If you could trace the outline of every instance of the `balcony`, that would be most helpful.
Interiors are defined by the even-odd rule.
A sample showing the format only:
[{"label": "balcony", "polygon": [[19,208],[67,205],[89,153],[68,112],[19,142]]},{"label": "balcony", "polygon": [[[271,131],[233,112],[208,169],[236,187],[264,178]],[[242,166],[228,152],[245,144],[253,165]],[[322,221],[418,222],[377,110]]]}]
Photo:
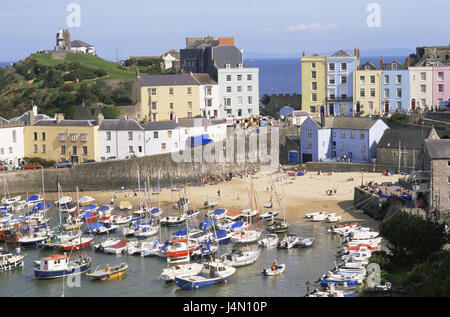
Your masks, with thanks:
[{"label": "balcony", "polygon": [[351,102],[353,101],[353,97],[345,96],[347,95],[339,96],[331,95],[327,97],[326,101],[329,102]]}]

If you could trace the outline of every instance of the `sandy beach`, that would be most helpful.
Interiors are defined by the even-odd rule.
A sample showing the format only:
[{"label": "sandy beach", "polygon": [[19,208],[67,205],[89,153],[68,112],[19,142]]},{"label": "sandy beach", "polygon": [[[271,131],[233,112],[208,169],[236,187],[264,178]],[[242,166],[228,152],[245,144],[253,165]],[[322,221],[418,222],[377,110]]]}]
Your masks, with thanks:
[{"label": "sandy beach", "polygon": [[[355,172],[324,174],[319,175],[315,172],[309,172],[302,176],[289,177],[286,172],[273,174],[261,173],[246,178],[235,177],[230,181],[221,182],[217,185],[187,186],[186,193],[192,207],[206,211],[203,207],[206,200],[211,202],[216,201],[218,207],[230,210],[249,208],[249,194],[253,208],[255,208],[255,197],[252,193],[251,188],[256,190],[256,203],[260,211],[264,210],[263,206],[270,205],[270,199],[272,195],[273,210],[280,210],[280,217],[283,217],[283,186],[286,197],[285,206],[287,220],[293,222],[308,222],[303,216],[307,213],[322,211],[342,216],[342,221],[359,221],[376,228],[379,222],[362,213],[358,213],[352,210],[354,187],[361,184],[361,173]],[[124,190],[114,191],[90,191],[80,192],[78,196],[89,195],[96,199],[95,204],[110,204],[110,200],[116,193],[117,197],[114,202],[115,207],[117,211],[121,200],[130,200],[133,206],[133,210],[138,208],[139,200],[139,195],[135,196],[133,190],[125,188]],[[184,194],[184,188],[177,193],[165,187],[160,193],[160,206],[167,213],[175,215],[178,211],[173,208],[174,203]],[[371,180],[380,184],[384,182],[396,182],[402,175],[385,176],[380,173],[363,173],[364,184]],[[154,193],[149,193],[152,207],[158,207],[158,195]],[[278,204],[275,193],[270,190],[272,179],[280,199]],[[56,193],[46,193],[46,200],[52,199],[57,200]],[[326,195],[326,191],[336,189],[336,193],[331,196]],[[76,201],[76,193],[68,193],[63,193],[70,196]],[[145,202],[144,192],[141,193],[141,200]],[[217,195],[220,189],[220,197]]]}]

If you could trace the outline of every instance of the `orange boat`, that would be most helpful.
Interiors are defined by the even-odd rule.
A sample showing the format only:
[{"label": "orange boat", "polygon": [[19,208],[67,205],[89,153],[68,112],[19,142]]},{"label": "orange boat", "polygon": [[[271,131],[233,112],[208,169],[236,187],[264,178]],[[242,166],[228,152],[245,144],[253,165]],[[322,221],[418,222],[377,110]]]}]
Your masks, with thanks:
[{"label": "orange boat", "polygon": [[228,218],[232,220],[236,220],[240,218],[243,212],[242,210],[232,210],[227,213],[226,218]]}]

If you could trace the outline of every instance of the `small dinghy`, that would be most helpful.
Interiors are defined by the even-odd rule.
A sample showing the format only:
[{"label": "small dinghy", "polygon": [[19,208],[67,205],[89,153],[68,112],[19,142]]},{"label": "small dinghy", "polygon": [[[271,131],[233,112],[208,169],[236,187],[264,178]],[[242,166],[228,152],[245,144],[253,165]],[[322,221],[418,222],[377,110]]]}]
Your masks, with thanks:
[{"label": "small dinghy", "polygon": [[268,211],[264,213],[259,216],[260,219],[263,220],[271,220],[275,218],[279,213],[279,211]]},{"label": "small dinghy", "polygon": [[280,264],[275,267],[269,268],[264,268],[262,272],[260,273],[264,276],[273,276],[283,274],[286,268],[286,265],[284,264]]},{"label": "small dinghy", "polygon": [[298,236],[294,234],[287,234],[284,238],[284,239],[279,242],[277,246],[277,248],[289,249],[295,247],[299,240]]},{"label": "small dinghy", "polygon": [[91,277],[95,280],[107,280],[116,279],[120,278],[124,276],[127,269],[128,269],[128,265],[126,263],[122,263],[120,264],[111,266],[108,264],[105,266],[97,266],[97,267],[93,272],[89,273],[85,275]]},{"label": "small dinghy", "polygon": [[121,254],[126,252],[128,241],[127,239],[122,239],[117,243],[108,247],[104,247],[104,253],[109,254]]},{"label": "small dinghy", "polygon": [[295,247],[297,247],[304,248],[309,247],[313,245],[315,240],[312,238],[300,238],[298,242],[296,243]]},{"label": "small dinghy", "polygon": [[271,247],[275,247],[278,243],[279,239],[277,235],[275,234],[268,234],[267,233],[266,238],[263,239],[258,241],[258,245],[264,247],[270,248]]}]

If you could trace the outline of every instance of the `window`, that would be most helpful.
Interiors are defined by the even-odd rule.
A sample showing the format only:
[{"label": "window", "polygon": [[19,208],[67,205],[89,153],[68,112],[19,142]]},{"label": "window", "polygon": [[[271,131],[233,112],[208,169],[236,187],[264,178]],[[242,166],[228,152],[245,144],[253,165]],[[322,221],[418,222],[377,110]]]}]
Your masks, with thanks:
[{"label": "window", "polygon": [[396,82],[397,84],[401,84],[402,80],[402,76],[401,75],[397,75],[396,78]]},{"label": "window", "polygon": [[317,77],[316,71],[312,71],[311,73],[311,77],[312,79],[316,79]]},{"label": "window", "polygon": [[166,149],[166,145],[167,144],[163,143],[161,145],[161,150],[165,150]]},{"label": "window", "polygon": [[398,98],[402,98],[402,89],[401,88],[397,88],[396,91],[396,97]]},{"label": "window", "polygon": [[310,111],[311,113],[315,113],[316,111],[316,106],[310,106]]},{"label": "window", "polygon": [[110,146],[106,146],[106,153],[110,153]]},{"label": "window", "polygon": [[206,95],[211,95],[212,93],[212,87],[206,87]]},{"label": "window", "polygon": [[157,92],[157,88],[150,88],[150,92],[151,96],[156,96]]},{"label": "window", "polygon": [[153,136],[156,140],[158,137],[158,132],[156,131],[154,131]]},{"label": "window", "polygon": [[44,132],[42,132],[42,140],[45,141],[46,139],[46,133]]},{"label": "window", "polygon": [[173,109],[173,103],[170,103],[169,106],[172,111]]},{"label": "window", "polygon": [[226,81],[231,81],[231,75],[227,75],[226,77]]},{"label": "window", "polygon": [[341,131],[341,138],[345,138],[346,137],[346,133],[345,130],[343,131]]},{"label": "window", "polygon": [[361,152],[364,154],[366,150],[366,144],[362,143],[364,144],[361,144]]},{"label": "window", "polygon": [[228,70],[230,68],[230,64],[225,64],[225,66]]},{"label": "window", "polygon": [[83,152],[83,155],[87,155],[88,154],[88,150],[87,146],[83,146],[82,148]]},{"label": "window", "polygon": [[70,140],[73,142],[77,141],[77,134],[73,133],[74,134],[70,134]]},{"label": "window", "polygon": [[242,92],[242,86],[238,86],[237,88],[237,92]]},{"label": "window", "polygon": [[172,138],[172,131],[168,131],[168,138]]},{"label": "window", "polygon": [[[0,148],[0,154],[4,154],[4,148]],[[36,150],[36,152],[37,152],[37,151]]]},{"label": "window", "polygon": [[192,102],[190,101],[188,101],[187,105],[188,109],[192,109]]},{"label": "window", "polygon": [[248,86],[247,89],[248,92],[252,92],[252,86]]},{"label": "window", "polygon": [[389,84],[389,75],[385,75],[384,78],[384,84]]},{"label": "window", "polygon": [[340,79],[341,77],[341,84],[347,84],[347,76],[345,75],[341,75]]},{"label": "window", "polygon": [[384,98],[389,98],[389,89],[384,89]]},{"label": "window", "polygon": [[360,97],[365,97],[365,90],[366,89],[362,88],[360,90]]},{"label": "window", "polygon": [[443,81],[444,79],[444,72],[438,72],[438,81]]},{"label": "window", "polygon": [[242,105],[242,96],[238,96],[237,99],[237,103],[238,105]]},{"label": "window", "polygon": [[311,66],[311,68],[315,69],[316,67],[316,63],[312,63]]},{"label": "window", "polygon": [[242,76],[243,75],[239,74],[237,76],[237,81],[242,81]]},{"label": "window", "polygon": [[397,110],[402,110],[402,102],[401,101],[397,101]]},{"label": "window", "polygon": [[133,146],[129,146],[129,153],[134,153]]},{"label": "window", "polygon": [[373,101],[369,101],[368,104],[368,108],[369,110],[373,110]]},{"label": "window", "polygon": [[365,138],[365,134],[362,130],[360,133],[360,139],[364,139]]},{"label": "window", "polygon": [[187,94],[190,95],[192,94],[192,87],[188,87],[187,90]]},{"label": "window", "polygon": [[[66,134],[62,133],[60,133],[59,136],[59,140],[62,141],[66,141]],[[106,132],[109,133],[111,132]]]},{"label": "window", "polygon": [[157,110],[157,102],[151,102],[151,109],[153,110]]},{"label": "window", "polygon": [[227,86],[226,89],[227,93],[231,93],[232,91],[232,87],[231,86]]},{"label": "window", "polygon": [[448,184],[450,184],[450,175],[448,178]]},{"label": "window", "polygon": [[227,106],[231,106],[231,98],[226,98],[225,101],[225,105]]},{"label": "window", "polygon": [[72,154],[76,155],[77,153],[77,148],[78,147],[74,146],[72,148]]},{"label": "window", "polygon": [[422,106],[426,106],[426,99],[421,99],[421,104]]},{"label": "window", "polygon": [[156,113],[152,113],[152,121],[157,121],[157,114]]},{"label": "window", "polygon": [[83,142],[87,142],[88,140],[88,134],[84,133],[80,134],[80,140]]},{"label": "window", "polygon": [[317,102],[317,94],[316,93],[312,93],[311,97],[311,101],[313,102]]},{"label": "window", "polygon": [[67,146],[63,145],[61,147],[61,155],[65,155],[66,153],[66,147]]},{"label": "window", "polygon": [[335,71],[335,63],[329,63],[328,66],[328,70],[331,71]]},{"label": "window", "polygon": [[347,88],[340,88],[340,90],[341,98],[346,99],[348,94],[346,93],[348,92]]},{"label": "window", "polygon": [[375,90],[376,89],[372,88],[370,90],[370,95],[371,97],[375,97]]},{"label": "window", "polygon": [[312,142],[308,141],[307,144],[307,149],[312,149]]},{"label": "window", "polygon": [[212,107],[212,99],[206,99],[205,102],[207,107]]},{"label": "window", "polygon": [[365,76],[360,76],[360,84],[365,84]]},{"label": "window", "polygon": [[438,93],[443,93],[444,91],[444,85],[442,84],[438,84]]},{"label": "window", "polygon": [[371,75],[373,76],[370,76],[370,84],[375,84],[375,76]]},{"label": "window", "polygon": [[350,138],[353,139],[355,138],[355,134],[354,131],[350,131]]},{"label": "window", "polygon": [[142,153],[142,146],[138,146],[138,149],[139,153]]},{"label": "window", "polygon": [[343,151],[344,149],[344,142],[340,142],[340,150]]},{"label": "window", "polygon": [[9,153],[11,154],[13,151],[12,147],[9,147]]},{"label": "window", "polygon": [[248,105],[252,105],[253,104],[252,101],[252,96],[248,96]]},{"label": "window", "polygon": [[33,140],[37,140],[37,132],[34,132],[34,136]]},{"label": "window", "polygon": [[307,138],[312,138],[312,131],[311,130],[307,130]]},{"label": "window", "polygon": [[171,86],[171,88],[169,88],[169,95],[173,95],[174,94],[174,90]]},{"label": "window", "polygon": [[425,81],[426,79],[426,72],[421,72],[420,75],[420,80]]},{"label": "window", "polygon": [[252,76],[253,75],[249,74],[247,76],[247,81],[251,81],[252,80]]},{"label": "window", "polygon": [[341,63],[341,71],[347,71],[347,63]]},{"label": "window", "polygon": [[420,92],[422,93],[426,93],[426,85],[420,85]]},{"label": "window", "polygon": [[317,82],[312,82],[312,89],[313,91],[317,91]]},{"label": "window", "polygon": [[336,83],[335,76],[330,76],[328,80],[330,86],[331,85],[335,85]]}]

